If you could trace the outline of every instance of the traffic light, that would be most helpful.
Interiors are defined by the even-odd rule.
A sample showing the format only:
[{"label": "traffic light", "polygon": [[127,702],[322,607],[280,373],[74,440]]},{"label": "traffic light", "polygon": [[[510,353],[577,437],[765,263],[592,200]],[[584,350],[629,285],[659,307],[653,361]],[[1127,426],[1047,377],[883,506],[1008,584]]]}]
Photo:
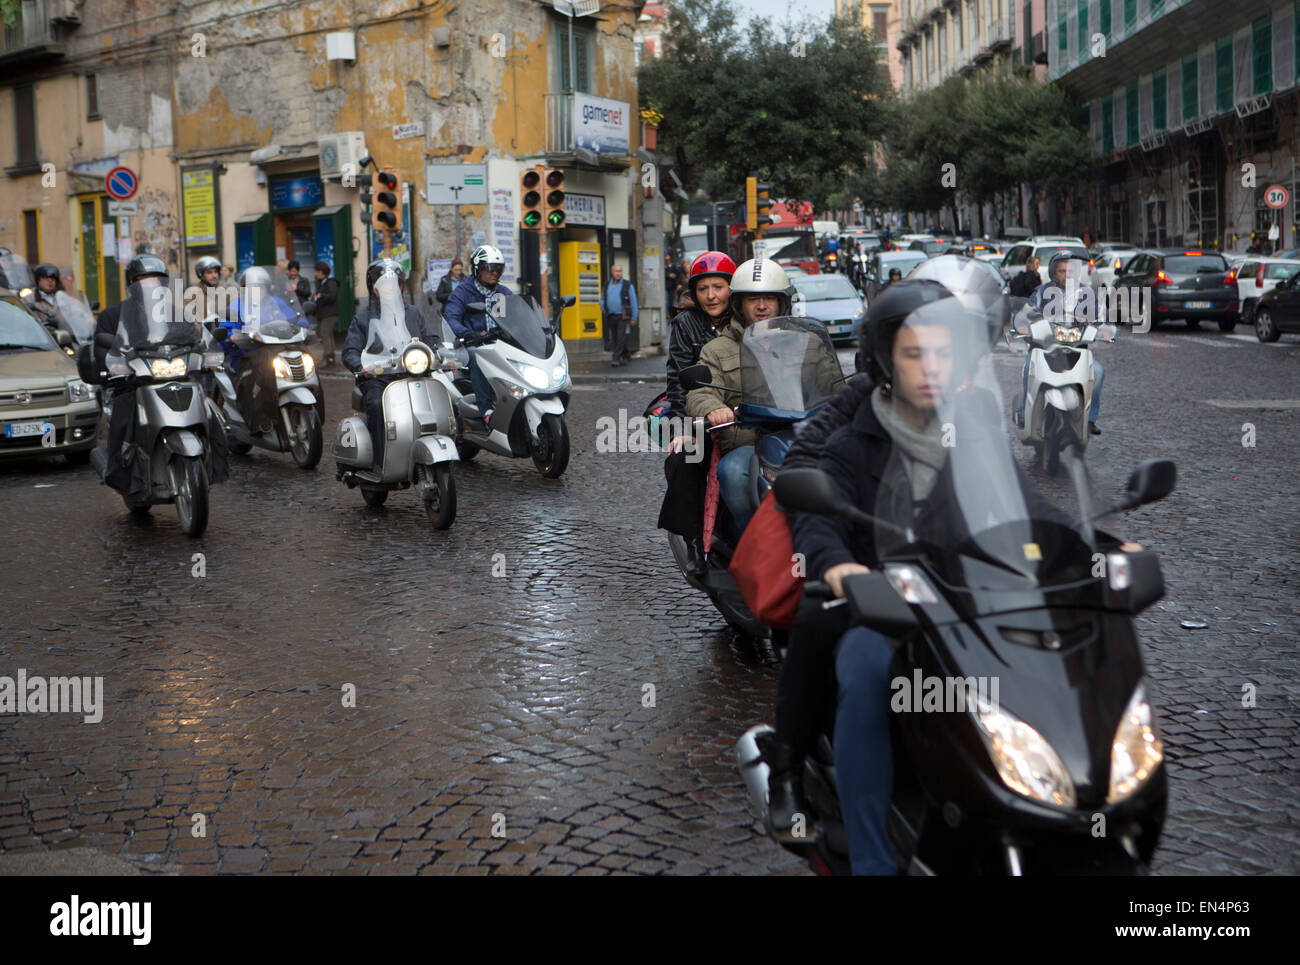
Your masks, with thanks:
[{"label": "traffic light", "polygon": [[545,174],[545,221],[548,228],[555,229],[563,227],[566,219],[564,186],[565,176],[562,170],[556,169],[548,169]]},{"label": "traffic light", "polygon": [[371,207],[373,203],[373,194],[371,190],[373,183],[373,176],[369,174],[356,175],[356,183],[360,189],[359,200],[361,207],[360,219],[362,223],[368,225],[372,224]]},{"label": "traffic light", "polygon": [[767,227],[773,223],[770,213],[772,203],[769,197],[771,184],[751,178],[754,182],[756,196],[754,208],[755,230],[756,236],[761,238]]},{"label": "traffic light", "polygon": [[381,225],[380,230],[395,232],[401,229],[401,186],[400,179],[396,172],[387,169],[380,172],[377,177],[381,190],[376,193],[375,199],[379,207],[374,219]]},{"label": "traffic light", "polygon": [[542,177],[538,170],[533,168],[522,171],[520,180],[521,190],[521,218],[522,226],[526,229],[540,229],[543,220],[542,203],[540,188]]},{"label": "traffic light", "polygon": [[753,233],[757,228],[757,178],[753,177],[746,177],[745,197],[746,229]]}]

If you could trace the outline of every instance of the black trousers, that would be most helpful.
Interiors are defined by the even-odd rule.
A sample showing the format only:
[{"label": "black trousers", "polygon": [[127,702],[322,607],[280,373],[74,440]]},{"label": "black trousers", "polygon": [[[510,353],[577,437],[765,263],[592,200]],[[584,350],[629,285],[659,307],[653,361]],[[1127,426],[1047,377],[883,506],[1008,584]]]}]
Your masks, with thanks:
[{"label": "black trousers", "polygon": [[628,348],[629,332],[631,325],[628,316],[621,314],[608,316],[613,333],[612,348],[612,361],[626,361],[631,357]]},{"label": "black trousers", "polygon": [[396,380],[395,376],[381,376],[363,380],[360,385],[364,400],[366,423],[372,442],[375,468],[382,470],[384,448],[386,434],[383,417],[382,402],[383,392],[387,385]]},{"label": "black trousers", "polygon": [[836,700],[834,653],[836,645],[851,624],[846,604],[823,611],[821,600],[804,597],[799,607],[785,660],[782,666],[777,690],[775,724],[776,737],[800,755],[808,753],[818,732],[833,726]]}]

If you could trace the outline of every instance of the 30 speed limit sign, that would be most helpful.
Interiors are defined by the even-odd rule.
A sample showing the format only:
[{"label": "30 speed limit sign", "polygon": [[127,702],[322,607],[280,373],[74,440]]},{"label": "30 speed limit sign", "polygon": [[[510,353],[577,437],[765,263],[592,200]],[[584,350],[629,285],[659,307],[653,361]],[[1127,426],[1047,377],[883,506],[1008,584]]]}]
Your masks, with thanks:
[{"label": "30 speed limit sign", "polygon": [[1280,185],[1273,185],[1266,189],[1264,198],[1266,205],[1271,208],[1278,209],[1284,208],[1287,204],[1289,200],[1289,193],[1286,188]]}]

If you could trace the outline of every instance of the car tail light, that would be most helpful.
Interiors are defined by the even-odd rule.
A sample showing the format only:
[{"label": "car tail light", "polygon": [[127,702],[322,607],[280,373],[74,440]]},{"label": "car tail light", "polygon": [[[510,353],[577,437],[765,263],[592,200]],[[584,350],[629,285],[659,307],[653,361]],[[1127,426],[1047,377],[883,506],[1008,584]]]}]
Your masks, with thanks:
[{"label": "car tail light", "polygon": [[1167,274],[1162,270],[1157,270],[1156,276],[1154,284],[1158,285],[1161,284],[1170,284],[1171,281]]},{"label": "car tail light", "polygon": [[1201,256],[1203,252],[1199,251],[1185,251],[1184,254],[1186,256]]},{"label": "car tail light", "polygon": [[1122,265],[1121,264],[1121,259],[1116,258],[1113,265],[1113,269],[1117,271],[1121,269]]},{"label": "car tail light", "polygon": [[1224,283],[1226,285],[1234,284],[1236,280],[1236,272],[1234,268],[1225,276]]}]

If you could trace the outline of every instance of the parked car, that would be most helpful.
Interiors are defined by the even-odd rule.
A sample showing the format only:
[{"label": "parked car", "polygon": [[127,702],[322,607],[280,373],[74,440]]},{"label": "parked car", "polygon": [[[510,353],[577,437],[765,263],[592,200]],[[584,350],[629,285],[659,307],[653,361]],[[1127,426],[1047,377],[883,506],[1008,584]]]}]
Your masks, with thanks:
[{"label": "parked car", "polygon": [[1277,282],[1273,287],[1258,298],[1253,314],[1253,321],[1257,338],[1262,342],[1276,342],[1283,333],[1300,333],[1300,272]]},{"label": "parked car", "polygon": [[73,464],[86,463],[96,442],[100,419],[100,406],[94,389],[79,378],[77,366],[43,324],[28,311],[15,292],[0,291],[0,459],[62,454]]},{"label": "parked car", "polygon": [[1094,269],[1091,253],[1080,243],[1040,243],[1037,238],[1027,242],[1019,243],[1012,247],[1003,258],[1000,268],[1003,277],[1008,280],[1023,271],[1030,256],[1036,256],[1041,260],[1040,271],[1046,281],[1046,273],[1052,256],[1058,251],[1067,251],[1073,257],[1088,263],[1090,275],[1088,284],[1092,284],[1091,275]]},{"label": "parked car", "polygon": [[[1144,288],[1150,292],[1152,328],[1169,319],[1181,318],[1194,330],[1204,318],[1216,320],[1222,332],[1231,332],[1239,319],[1237,286],[1235,276],[1223,255],[1219,252],[1178,249],[1158,249],[1153,252],[1141,253],[1130,261],[1115,284],[1116,288]],[[1126,299],[1118,299],[1117,304],[1122,306]]]},{"label": "parked car", "polygon": [[802,312],[805,316],[822,321],[834,342],[852,340],[855,336],[855,325],[865,308],[865,301],[845,275],[829,274],[791,276],[790,280],[802,304]]},{"label": "parked car", "polygon": [[1260,297],[1280,282],[1293,276],[1300,270],[1300,261],[1275,257],[1250,256],[1235,269],[1238,294],[1238,308],[1241,320],[1247,324],[1252,324],[1254,308]]}]

